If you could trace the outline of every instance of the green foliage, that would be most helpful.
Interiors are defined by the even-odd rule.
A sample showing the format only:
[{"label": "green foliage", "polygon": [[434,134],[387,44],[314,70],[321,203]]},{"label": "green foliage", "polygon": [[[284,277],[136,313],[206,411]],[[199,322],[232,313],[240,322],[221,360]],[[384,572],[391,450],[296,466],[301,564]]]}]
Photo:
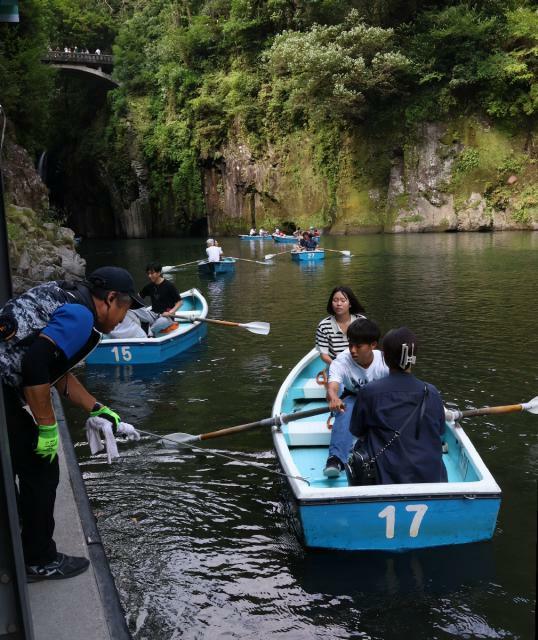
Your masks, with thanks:
[{"label": "green foliage", "polygon": [[480,152],[477,148],[469,147],[462,151],[454,165],[454,174],[468,174],[480,165]]},{"label": "green foliage", "polygon": [[370,27],[363,22],[357,11],[352,11],[343,23],[333,26],[314,26],[306,32],[291,31],[282,33],[276,37],[267,58],[275,83],[280,83],[289,95],[288,100],[294,111],[309,113],[315,119],[327,120],[340,116],[354,122],[364,116],[370,100],[378,100],[400,93],[403,87],[403,78],[410,68],[410,61],[393,47],[393,30]]}]

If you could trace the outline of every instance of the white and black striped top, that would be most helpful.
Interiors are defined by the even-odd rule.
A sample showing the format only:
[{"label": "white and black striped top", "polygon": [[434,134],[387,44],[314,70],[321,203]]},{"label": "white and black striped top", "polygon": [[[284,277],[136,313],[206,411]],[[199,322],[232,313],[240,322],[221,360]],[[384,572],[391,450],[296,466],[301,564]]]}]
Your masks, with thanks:
[{"label": "white and black striped top", "polygon": [[[348,345],[347,337],[342,331],[338,325],[334,316],[330,315],[322,320],[317,327],[316,336],[316,347],[321,354],[327,354],[333,359],[340,353],[347,349]],[[365,316],[358,314],[351,314],[351,322],[356,320],[365,318]]]}]

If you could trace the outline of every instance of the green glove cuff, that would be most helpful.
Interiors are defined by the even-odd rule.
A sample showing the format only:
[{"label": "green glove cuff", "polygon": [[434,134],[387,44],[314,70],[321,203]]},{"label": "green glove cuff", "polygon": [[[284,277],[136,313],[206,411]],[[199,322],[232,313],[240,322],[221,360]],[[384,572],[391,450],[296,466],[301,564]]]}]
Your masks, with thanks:
[{"label": "green glove cuff", "polygon": [[38,425],[38,440],[35,452],[38,455],[44,458],[50,458],[50,462],[52,462],[56,456],[59,444],[58,425],[59,424],[55,423],[52,425]]},{"label": "green glove cuff", "polygon": [[118,427],[121,420],[120,416],[115,412],[108,407],[104,405],[100,405],[96,404],[98,408],[91,411],[90,414],[91,417],[100,417],[105,419],[112,423],[114,433],[116,433]]}]

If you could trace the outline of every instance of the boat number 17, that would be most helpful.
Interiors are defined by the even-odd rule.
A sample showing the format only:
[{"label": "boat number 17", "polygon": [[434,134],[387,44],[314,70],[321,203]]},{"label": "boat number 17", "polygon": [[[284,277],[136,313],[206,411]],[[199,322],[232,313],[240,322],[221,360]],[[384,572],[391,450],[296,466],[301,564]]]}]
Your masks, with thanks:
[{"label": "boat number 17", "polygon": [[125,362],[129,362],[132,358],[132,354],[129,346],[124,346],[120,347],[116,346],[111,349],[114,356],[116,362],[124,361]]},{"label": "boat number 17", "polygon": [[[414,538],[418,536],[421,523],[424,516],[429,507],[424,504],[417,504],[415,505],[408,505],[404,508],[407,512],[414,513],[409,530],[409,536]],[[386,525],[385,534],[387,539],[394,539],[396,514],[396,506],[389,505],[379,512],[378,517],[386,520]]]}]

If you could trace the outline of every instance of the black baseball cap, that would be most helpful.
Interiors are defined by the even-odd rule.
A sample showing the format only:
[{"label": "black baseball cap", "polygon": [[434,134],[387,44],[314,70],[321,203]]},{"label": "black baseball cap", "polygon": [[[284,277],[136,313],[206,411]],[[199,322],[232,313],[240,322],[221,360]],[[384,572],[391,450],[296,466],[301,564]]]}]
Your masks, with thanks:
[{"label": "black baseball cap", "polygon": [[128,294],[131,298],[131,309],[138,309],[145,306],[144,302],[136,293],[134,281],[130,273],[126,270],[120,267],[110,266],[105,266],[97,269],[91,273],[87,280],[91,288],[96,288],[108,291],[115,291]]}]

